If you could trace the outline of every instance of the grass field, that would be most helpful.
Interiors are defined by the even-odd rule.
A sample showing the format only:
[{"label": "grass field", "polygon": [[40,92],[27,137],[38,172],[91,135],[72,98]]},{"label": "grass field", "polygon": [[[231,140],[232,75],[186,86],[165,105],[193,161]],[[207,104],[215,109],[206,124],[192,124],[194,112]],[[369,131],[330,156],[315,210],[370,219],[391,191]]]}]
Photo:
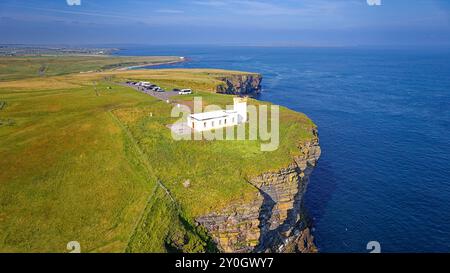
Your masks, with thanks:
[{"label": "grass field", "polygon": [[[177,119],[170,117],[171,105],[126,87],[114,84],[125,79],[149,80],[165,88],[190,87],[208,103],[231,104],[232,96],[211,93],[219,82],[215,76],[233,72],[218,70],[135,70],[76,74],[28,78],[24,80],[5,80],[0,83],[0,120],[7,121],[0,124],[0,252],[67,252],[66,245],[68,241],[80,241],[82,252],[157,252],[176,251],[193,252],[216,251],[214,246],[205,231],[194,223],[194,217],[226,206],[232,201],[252,198],[256,191],[246,180],[265,171],[276,170],[287,165],[298,152],[297,145],[312,137],[310,129],[315,126],[305,115],[281,108],[280,148],[273,152],[260,152],[260,141],[174,141],[167,126]],[[193,96],[179,96],[179,102],[189,101]],[[190,186],[186,188],[182,183],[190,180]],[[250,99],[251,104],[261,103]]]},{"label": "grass field", "polygon": [[181,61],[179,57],[164,56],[158,57],[130,57],[92,56],[30,56],[26,57],[0,57],[0,81],[13,80],[19,80],[31,77],[45,77],[73,73],[93,71],[104,70],[118,69],[131,66],[137,66],[145,64],[156,64]]}]

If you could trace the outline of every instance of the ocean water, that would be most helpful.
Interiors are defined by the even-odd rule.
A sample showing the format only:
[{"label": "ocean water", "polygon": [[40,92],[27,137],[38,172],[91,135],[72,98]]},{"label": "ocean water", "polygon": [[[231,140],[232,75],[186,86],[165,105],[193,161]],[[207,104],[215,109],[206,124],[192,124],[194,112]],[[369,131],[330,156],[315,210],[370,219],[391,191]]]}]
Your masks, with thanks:
[{"label": "ocean water", "polygon": [[263,92],[260,98],[307,114],[318,125],[321,145],[323,152],[318,166],[313,173],[306,196],[306,204],[313,223],[316,241],[321,252],[368,252],[366,246],[369,241],[379,241],[382,252],[450,252],[450,50],[419,50],[343,48],[197,47],[127,47],[118,53],[122,55],[173,55],[189,57],[189,62],[160,67],[219,68],[258,72],[263,75]]}]

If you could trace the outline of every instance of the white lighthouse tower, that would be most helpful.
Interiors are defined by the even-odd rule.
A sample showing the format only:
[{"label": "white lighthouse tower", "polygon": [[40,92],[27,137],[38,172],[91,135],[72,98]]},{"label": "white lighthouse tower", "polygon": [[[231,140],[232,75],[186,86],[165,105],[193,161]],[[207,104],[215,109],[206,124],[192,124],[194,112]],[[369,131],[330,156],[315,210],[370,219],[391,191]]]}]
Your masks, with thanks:
[{"label": "white lighthouse tower", "polygon": [[233,110],[237,112],[238,116],[238,123],[245,123],[247,120],[247,98],[245,97],[235,97],[234,100],[234,106]]}]

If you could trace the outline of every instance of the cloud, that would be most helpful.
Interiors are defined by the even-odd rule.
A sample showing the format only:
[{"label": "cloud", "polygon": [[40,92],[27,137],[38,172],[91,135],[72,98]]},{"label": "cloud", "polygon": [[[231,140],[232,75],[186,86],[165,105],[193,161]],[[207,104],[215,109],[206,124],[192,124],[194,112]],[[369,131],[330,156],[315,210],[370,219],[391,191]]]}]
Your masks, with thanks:
[{"label": "cloud", "polygon": [[294,16],[299,15],[308,16],[327,13],[334,11],[338,8],[348,4],[350,2],[342,2],[321,0],[291,1],[273,1],[251,0],[197,0],[192,2],[192,4],[211,7],[211,8],[222,9],[230,13],[254,16]]},{"label": "cloud", "polygon": [[185,12],[183,10],[169,9],[159,9],[155,11],[158,13],[174,14],[181,14]]},{"label": "cloud", "polygon": [[7,7],[10,7],[22,9],[27,9],[41,11],[55,13],[66,14],[79,15],[97,17],[105,17],[112,18],[125,19],[129,18],[129,17],[119,14],[111,14],[99,12],[86,12],[82,11],[66,10],[50,8],[43,8],[28,6],[11,6],[13,5]]},{"label": "cloud", "polygon": [[67,5],[72,6],[77,5],[75,6],[80,6],[81,4],[81,0],[66,0],[67,4]]},{"label": "cloud", "polygon": [[200,0],[198,1],[192,1],[191,3],[195,5],[209,6],[212,7],[224,7],[228,6],[228,3],[226,1],[218,0]]},{"label": "cloud", "polygon": [[301,10],[294,8],[287,8],[280,5],[261,1],[257,1],[243,0],[239,1],[235,0],[227,0],[229,1],[221,0],[205,0],[201,1],[194,1],[193,4],[199,5],[226,9],[231,12],[236,13],[242,14],[267,15],[281,15],[296,14]]},{"label": "cloud", "polygon": [[381,5],[381,0],[366,0],[368,5],[371,6],[381,6],[382,4]]}]

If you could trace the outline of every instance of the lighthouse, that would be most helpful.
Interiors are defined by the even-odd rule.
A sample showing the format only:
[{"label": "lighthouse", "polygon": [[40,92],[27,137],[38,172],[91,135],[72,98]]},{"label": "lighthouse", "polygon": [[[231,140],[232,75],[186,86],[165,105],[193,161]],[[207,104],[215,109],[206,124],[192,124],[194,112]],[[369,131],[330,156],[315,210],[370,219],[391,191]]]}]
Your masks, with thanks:
[{"label": "lighthouse", "polygon": [[247,97],[234,97],[233,100],[233,110],[221,110],[206,112],[197,113],[189,115],[186,121],[186,125],[196,131],[204,131],[221,128],[225,127],[238,125],[247,122]]},{"label": "lighthouse", "polygon": [[233,98],[234,102],[234,105],[233,110],[237,112],[238,116],[238,123],[245,123],[247,120],[247,97],[235,97]]}]

